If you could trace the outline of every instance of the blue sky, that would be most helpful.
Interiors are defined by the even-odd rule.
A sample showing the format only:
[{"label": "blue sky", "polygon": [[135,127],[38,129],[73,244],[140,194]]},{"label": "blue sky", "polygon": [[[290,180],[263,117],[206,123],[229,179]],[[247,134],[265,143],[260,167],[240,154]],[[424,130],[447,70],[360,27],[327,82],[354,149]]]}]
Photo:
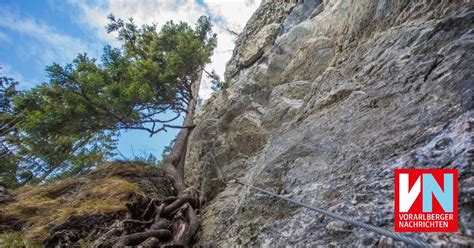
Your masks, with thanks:
[{"label": "blue sky", "polygon": [[[130,0],[105,0],[101,1],[81,0],[0,0],[0,65],[2,74],[20,81],[19,89],[27,90],[42,82],[47,81],[45,67],[54,63],[64,64],[68,63],[79,53],[85,52],[94,57],[99,57],[105,44],[110,44],[115,46],[119,45],[114,36],[106,33],[104,27],[107,22],[106,16],[111,13],[122,19],[133,17],[137,24],[156,23],[160,26],[168,20],[183,21],[194,23],[200,15],[206,15],[211,16],[215,23],[215,31],[218,35],[218,46],[212,59],[212,63],[206,67],[210,70],[215,69],[219,74],[223,74],[225,65],[232,53],[235,37],[226,31],[225,26],[238,32],[242,30],[246,22],[259,4],[260,0],[178,0],[174,1]],[[151,153],[159,157],[163,149],[175,136],[178,131],[170,129],[167,133],[160,133],[150,138],[147,132],[141,131],[122,131],[119,137],[118,150],[127,158]],[[200,97],[205,99],[212,93],[208,79],[203,79],[200,91]]]}]

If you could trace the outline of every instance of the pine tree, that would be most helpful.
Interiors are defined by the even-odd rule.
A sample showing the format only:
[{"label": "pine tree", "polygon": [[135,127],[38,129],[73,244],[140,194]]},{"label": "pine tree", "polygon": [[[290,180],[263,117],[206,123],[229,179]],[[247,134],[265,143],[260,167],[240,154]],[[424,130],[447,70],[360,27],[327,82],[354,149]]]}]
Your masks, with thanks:
[{"label": "pine tree", "polygon": [[[35,159],[37,163],[23,163],[24,169],[32,172],[38,182],[56,175],[72,175],[92,168],[109,153],[114,144],[114,134],[120,130],[146,130],[151,136],[171,128],[181,128],[170,152],[163,159],[162,168],[173,184],[176,194],[174,200],[167,204],[157,216],[154,223],[150,228],[156,232],[142,233],[120,237],[115,246],[138,244],[161,233],[163,236],[173,233],[173,245],[188,245],[198,228],[199,222],[195,210],[203,204],[203,194],[197,190],[186,185],[184,179],[184,163],[189,135],[194,127],[193,121],[201,78],[205,64],[210,62],[210,57],[216,45],[216,36],[213,32],[209,17],[201,17],[194,28],[183,22],[179,23],[167,22],[158,33],[156,25],[145,25],[139,28],[131,19],[126,22],[110,14],[107,32],[118,32],[118,39],[123,43],[121,48],[105,47],[103,56],[99,61],[81,53],[72,63],[65,66],[55,64],[47,68],[49,81],[29,91],[21,93],[14,97],[14,112],[21,115],[22,122],[17,126],[18,134],[14,143],[20,148],[18,153],[24,156],[28,155]],[[184,115],[183,125],[179,126],[169,124]],[[185,218],[172,218],[172,225],[162,216],[181,215]],[[167,226],[172,226],[171,232],[167,230]],[[172,114],[171,118],[163,119]]]}]

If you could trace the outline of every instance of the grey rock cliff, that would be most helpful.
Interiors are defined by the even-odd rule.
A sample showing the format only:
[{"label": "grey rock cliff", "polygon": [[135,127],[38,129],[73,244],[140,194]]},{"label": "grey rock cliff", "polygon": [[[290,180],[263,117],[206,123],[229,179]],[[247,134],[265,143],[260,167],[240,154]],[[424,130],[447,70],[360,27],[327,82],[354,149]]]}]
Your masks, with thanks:
[{"label": "grey rock cliff", "polygon": [[473,207],[474,203],[473,137],[474,121],[474,79],[472,75],[474,58],[474,6],[468,1],[326,0],[282,3],[269,0],[260,6],[239,38],[232,59],[228,64],[226,76],[233,84],[226,92],[216,93],[203,105],[190,141],[186,161],[188,182],[207,192],[210,199],[202,215],[202,225],[197,244],[226,247],[230,245],[261,246],[301,245],[308,246],[335,244],[357,246],[403,244],[259,194],[237,185],[222,183],[234,178],[370,224],[393,230],[393,187],[394,168],[457,168],[459,172],[459,232],[411,234],[436,245],[456,244],[474,245]]}]

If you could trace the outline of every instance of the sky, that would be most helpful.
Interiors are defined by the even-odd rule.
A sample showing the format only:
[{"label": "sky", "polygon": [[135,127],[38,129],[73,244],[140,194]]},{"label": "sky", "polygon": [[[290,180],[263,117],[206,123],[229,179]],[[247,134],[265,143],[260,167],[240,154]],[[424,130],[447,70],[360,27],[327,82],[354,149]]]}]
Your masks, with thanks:
[{"label": "sky", "polygon": [[[241,31],[252,14],[259,5],[261,0],[168,0],[164,1],[140,0],[0,0],[0,60],[1,74],[15,79],[20,82],[19,90],[27,90],[47,80],[45,67],[54,63],[64,64],[69,63],[75,58],[77,54],[86,52],[91,57],[100,57],[103,47],[107,44],[114,46],[120,46],[114,34],[108,34],[105,29],[107,22],[107,16],[112,12],[116,17],[124,19],[133,18],[137,25],[157,23],[159,28],[168,20],[179,21],[184,21],[194,25],[199,16],[206,15],[211,17],[215,26],[214,30],[218,35],[218,44],[212,57],[212,62],[205,68],[209,71],[214,70],[222,76],[224,72],[226,62],[230,59],[236,37],[227,31],[226,28],[237,32]],[[159,158],[164,147],[169,144],[179,130],[171,129],[167,132],[159,133],[151,137],[145,131],[121,131],[118,143],[119,158],[132,159],[136,156],[141,156],[151,153]],[[207,99],[212,92],[208,78],[203,78],[199,95],[203,99]]]}]

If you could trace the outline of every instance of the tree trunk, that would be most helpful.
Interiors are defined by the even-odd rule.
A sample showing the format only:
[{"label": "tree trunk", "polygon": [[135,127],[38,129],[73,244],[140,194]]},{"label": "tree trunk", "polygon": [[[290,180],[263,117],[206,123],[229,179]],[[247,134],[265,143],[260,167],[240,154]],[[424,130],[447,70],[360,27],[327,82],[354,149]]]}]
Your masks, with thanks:
[{"label": "tree trunk", "polygon": [[[187,188],[185,184],[184,177],[184,160],[186,155],[186,151],[187,141],[190,134],[192,130],[191,128],[182,128],[179,133],[175,143],[169,155],[164,158],[163,169],[166,174],[172,181],[176,191],[178,195],[184,191]],[[198,74],[191,86],[192,91],[189,103],[187,107],[187,113],[182,126],[187,127],[192,127],[195,111],[202,73],[202,69]]]},{"label": "tree trunk", "polygon": [[[174,241],[176,245],[189,245],[199,227],[200,223],[199,219],[195,212],[196,209],[202,206],[204,199],[203,194],[196,189],[188,190],[186,184],[185,184],[184,171],[185,160],[189,136],[192,130],[191,128],[183,128],[180,131],[170,154],[166,157],[163,165],[163,169],[167,176],[172,180],[177,196],[182,198],[192,196],[194,204],[190,204],[185,200],[181,207],[183,216],[179,216],[180,219],[174,227]],[[184,121],[183,126],[188,127],[192,127],[201,79],[203,70],[200,70],[191,87],[192,91],[190,100],[187,109],[187,113]]]}]

